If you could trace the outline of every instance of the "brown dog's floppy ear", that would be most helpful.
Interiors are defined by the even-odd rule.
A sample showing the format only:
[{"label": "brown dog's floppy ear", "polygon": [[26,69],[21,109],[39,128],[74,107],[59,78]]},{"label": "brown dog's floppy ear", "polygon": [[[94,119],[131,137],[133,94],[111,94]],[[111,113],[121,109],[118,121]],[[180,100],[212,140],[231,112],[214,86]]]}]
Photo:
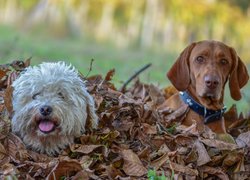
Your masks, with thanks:
[{"label": "brown dog's floppy ear", "polygon": [[233,64],[233,68],[230,75],[229,80],[229,85],[231,97],[235,100],[240,100],[241,98],[241,94],[240,90],[248,81],[249,77],[246,66],[244,64],[240,58],[239,56],[238,58],[236,51],[232,48],[230,48],[230,51],[234,62]]},{"label": "brown dog's floppy ear", "polygon": [[190,84],[190,79],[189,66],[188,61],[192,50],[196,44],[197,43],[192,43],[182,51],[182,52],[178,58],[175,63],[171,68],[167,74],[167,76],[176,89],[180,91],[183,91],[187,89],[189,84]]}]

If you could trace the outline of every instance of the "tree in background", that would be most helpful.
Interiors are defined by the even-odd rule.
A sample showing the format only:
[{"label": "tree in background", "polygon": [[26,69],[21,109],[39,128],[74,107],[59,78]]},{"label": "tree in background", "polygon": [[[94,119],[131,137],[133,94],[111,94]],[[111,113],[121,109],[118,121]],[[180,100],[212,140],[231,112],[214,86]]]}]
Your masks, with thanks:
[{"label": "tree in background", "polygon": [[88,0],[27,0],[23,1],[15,0],[2,0],[0,3],[0,23],[9,24],[26,30],[33,29],[42,29],[59,36],[71,35],[84,38],[89,37],[95,38],[98,41],[109,41],[120,47],[127,47],[132,46],[141,48],[174,49],[181,50],[183,46],[191,41],[195,41],[203,39],[214,39],[221,40],[235,47],[244,54],[250,47],[250,30],[249,13],[250,1],[246,0],[206,0],[202,1],[192,0],[187,1],[181,0],[144,0],[140,1],[122,0],[96,0],[92,1]]}]

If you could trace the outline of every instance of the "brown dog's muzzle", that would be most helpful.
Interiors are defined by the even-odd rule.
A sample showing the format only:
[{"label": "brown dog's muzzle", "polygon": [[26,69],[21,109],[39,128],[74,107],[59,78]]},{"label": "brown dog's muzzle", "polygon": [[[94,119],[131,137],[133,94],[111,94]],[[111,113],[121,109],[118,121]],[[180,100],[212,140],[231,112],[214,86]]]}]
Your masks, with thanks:
[{"label": "brown dog's muzzle", "polygon": [[219,77],[211,74],[208,75],[205,75],[204,80],[205,84],[208,89],[213,90],[217,88],[220,82],[219,78],[217,78]]},{"label": "brown dog's muzzle", "polygon": [[220,99],[222,88],[223,81],[218,73],[214,71],[209,72],[205,73],[204,74],[204,75],[200,77],[200,81],[199,78],[197,79],[196,90],[198,94],[200,94],[201,97],[205,98]]}]

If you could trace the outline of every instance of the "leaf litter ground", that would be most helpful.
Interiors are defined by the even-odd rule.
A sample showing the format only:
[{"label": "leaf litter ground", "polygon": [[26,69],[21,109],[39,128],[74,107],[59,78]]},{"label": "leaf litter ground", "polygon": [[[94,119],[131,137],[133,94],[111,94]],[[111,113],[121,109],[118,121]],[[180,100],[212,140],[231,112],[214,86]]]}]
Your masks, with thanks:
[{"label": "leaf litter ground", "polygon": [[[238,115],[235,105],[225,114],[226,123],[229,134],[218,136],[208,129],[201,132],[197,129],[195,122],[191,127],[185,127],[180,123],[188,109],[184,106],[177,111],[173,111],[167,107],[161,110],[157,108],[170,96],[176,92],[172,87],[161,89],[151,84],[143,84],[138,80],[126,91],[117,90],[111,80],[115,70],[109,71],[105,77],[98,75],[89,77],[87,85],[89,91],[94,97],[100,122],[98,130],[92,131],[88,129],[87,133],[75,139],[75,143],[66,149],[57,157],[51,157],[31,151],[25,147],[21,139],[12,133],[10,129],[12,108],[11,100],[12,94],[11,85],[13,81],[25,67],[29,66],[29,58],[26,62],[15,61],[10,64],[0,65],[0,178],[29,179],[147,179],[151,168],[157,175],[163,175],[169,179],[247,179],[250,175],[250,116],[244,117],[242,114]],[[157,176],[150,177],[156,180]]]}]

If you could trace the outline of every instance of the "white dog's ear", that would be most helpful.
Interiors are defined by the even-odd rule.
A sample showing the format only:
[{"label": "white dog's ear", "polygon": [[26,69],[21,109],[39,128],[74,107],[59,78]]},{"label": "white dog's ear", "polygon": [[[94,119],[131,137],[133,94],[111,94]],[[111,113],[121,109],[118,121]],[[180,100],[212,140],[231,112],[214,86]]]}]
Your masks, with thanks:
[{"label": "white dog's ear", "polygon": [[90,124],[90,127],[94,129],[97,129],[99,120],[98,121],[98,117],[95,111],[95,103],[93,97],[87,92],[86,94],[85,92],[85,97],[87,102],[87,106],[88,120]]}]

